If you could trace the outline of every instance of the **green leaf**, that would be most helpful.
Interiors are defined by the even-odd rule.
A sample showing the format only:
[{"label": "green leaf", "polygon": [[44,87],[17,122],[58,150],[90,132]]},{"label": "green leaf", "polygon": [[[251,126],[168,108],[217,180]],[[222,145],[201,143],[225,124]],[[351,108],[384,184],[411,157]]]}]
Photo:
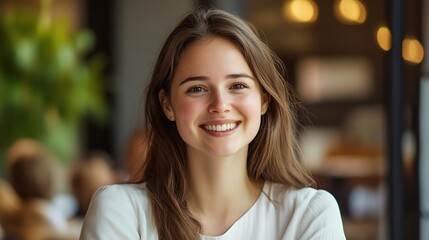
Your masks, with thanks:
[{"label": "green leaf", "polygon": [[[72,29],[67,19],[58,19],[50,21],[49,11],[44,8],[42,18],[40,13],[33,9],[16,9],[9,11],[7,15],[0,15],[0,127],[1,131],[0,146],[0,152],[6,152],[7,148],[16,140],[23,137],[29,137],[39,140],[50,148],[65,165],[72,159],[78,148],[77,136],[79,124],[86,118],[91,117],[101,124],[107,116],[107,108],[104,95],[105,89],[105,58],[98,54],[88,55],[94,46],[96,40],[93,33],[87,29]],[[0,160],[5,157],[1,155]]]}]

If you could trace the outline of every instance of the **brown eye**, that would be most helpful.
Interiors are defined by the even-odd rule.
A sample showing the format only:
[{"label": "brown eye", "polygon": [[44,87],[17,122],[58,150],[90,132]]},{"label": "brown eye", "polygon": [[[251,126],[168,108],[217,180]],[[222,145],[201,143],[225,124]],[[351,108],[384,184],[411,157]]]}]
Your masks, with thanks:
[{"label": "brown eye", "polygon": [[240,82],[238,83],[234,83],[231,88],[234,89],[244,89],[249,87],[244,83]]},{"label": "brown eye", "polygon": [[200,93],[205,91],[205,89],[201,86],[192,86],[194,87],[190,87],[187,91],[187,93]]}]

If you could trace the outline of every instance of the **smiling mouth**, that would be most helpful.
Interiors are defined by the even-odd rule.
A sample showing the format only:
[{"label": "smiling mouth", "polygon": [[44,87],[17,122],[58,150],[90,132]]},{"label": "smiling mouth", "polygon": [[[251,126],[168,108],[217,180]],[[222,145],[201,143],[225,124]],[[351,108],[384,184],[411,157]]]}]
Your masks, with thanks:
[{"label": "smiling mouth", "polygon": [[228,131],[235,128],[238,124],[234,122],[233,123],[229,123],[216,125],[204,125],[203,128],[209,131],[214,132],[223,132]]}]

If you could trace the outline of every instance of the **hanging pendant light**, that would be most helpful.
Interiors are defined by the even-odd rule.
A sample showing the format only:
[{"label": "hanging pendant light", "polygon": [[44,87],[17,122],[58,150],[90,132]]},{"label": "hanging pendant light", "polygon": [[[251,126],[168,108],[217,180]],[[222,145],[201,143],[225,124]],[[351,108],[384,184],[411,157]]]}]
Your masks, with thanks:
[{"label": "hanging pendant light", "polygon": [[384,26],[380,26],[382,27],[379,27],[376,34],[377,42],[380,48],[385,51],[389,51],[391,47],[391,33],[388,27]]},{"label": "hanging pendant light", "polygon": [[316,21],[318,16],[318,7],[316,3],[312,0],[289,0],[284,2],[282,11],[285,18],[290,21],[300,23],[310,23]]},{"label": "hanging pendant light", "polygon": [[366,20],[367,12],[366,7],[361,1],[357,0],[336,0],[334,4],[334,11],[335,15],[340,22],[347,24],[363,24]]},{"label": "hanging pendant light", "polygon": [[405,61],[409,62],[407,63],[417,64],[421,63],[424,57],[424,49],[422,45],[417,39],[413,38],[405,38],[402,43],[402,55]]}]

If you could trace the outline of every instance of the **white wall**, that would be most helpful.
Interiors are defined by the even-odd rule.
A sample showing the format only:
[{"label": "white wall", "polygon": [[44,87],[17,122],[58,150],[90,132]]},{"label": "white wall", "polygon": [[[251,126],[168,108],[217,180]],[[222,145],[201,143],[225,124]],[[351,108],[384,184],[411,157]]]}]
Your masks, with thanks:
[{"label": "white wall", "polygon": [[113,37],[115,46],[114,93],[115,97],[114,114],[114,136],[115,156],[119,161],[123,156],[124,148],[130,136],[133,132],[143,112],[142,92],[147,82],[153,65],[162,44],[169,33],[184,14],[193,7],[193,1],[189,0],[182,0],[178,1],[172,0],[153,1],[145,0],[124,0],[115,2],[115,16],[117,17],[114,28],[115,32]]}]

